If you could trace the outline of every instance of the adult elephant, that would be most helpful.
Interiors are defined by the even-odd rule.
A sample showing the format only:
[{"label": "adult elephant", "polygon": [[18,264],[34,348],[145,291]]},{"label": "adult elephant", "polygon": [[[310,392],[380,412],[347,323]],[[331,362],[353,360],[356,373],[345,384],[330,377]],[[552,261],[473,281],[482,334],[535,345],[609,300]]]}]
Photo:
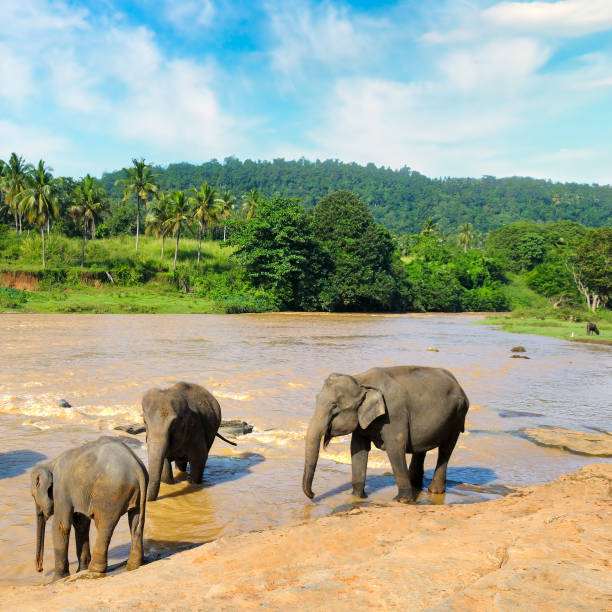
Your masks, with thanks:
[{"label": "adult elephant", "polygon": [[[53,515],[53,537],[55,557],[54,580],[69,575],[68,548],[70,529],[74,525],[79,571],[86,569],[101,573],[106,573],[108,546],[115,527],[121,516],[127,512],[131,534],[131,547],[127,565],[128,570],[138,568],[143,562],[143,534],[148,476],[146,468],[131,450],[120,441],[111,437],[102,437],[95,441],[65,452],[49,463],[35,467],[31,474],[31,491],[35,501],[37,521],[36,564],[39,573],[43,570],[44,539],[46,521]],[[89,537],[90,525],[93,518],[98,533],[92,555],[90,552]]]},{"label": "adult elephant", "polygon": [[[351,448],[353,495],[365,499],[365,484],[368,454],[372,444],[387,452],[398,489],[397,501],[406,502],[415,499],[423,484],[423,464],[427,451],[438,447],[438,461],[429,491],[433,493],[445,492],[447,465],[459,435],[464,429],[465,418],[469,405],[468,398],[454,376],[445,369],[416,366],[400,366],[387,368],[374,368],[357,375],[332,374],[326,380],[317,398],[316,409],[307,431],[303,487],[303,491],[309,498],[313,498],[312,483],[318,458],[321,438],[326,448],[331,438],[352,433]],[[406,453],[413,453],[409,470],[406,461]]]},{"label": "adult elephant", "polygon": [[180,382],[167,389],[150,389],[144,396],[142,402],[144,421],[146,428],[150,481],[147,496],[148,501],[154,501],[159,494],[160,481],[169,484],[175,484],[171,463],[175,461],[177,468],[184,472],[190,465],[189,482],[201,484],[203,472],[215,435],[234,445],[217,433],[221,422],[221,410],[218,402],[214,396],[202,386],[185,382]]}]

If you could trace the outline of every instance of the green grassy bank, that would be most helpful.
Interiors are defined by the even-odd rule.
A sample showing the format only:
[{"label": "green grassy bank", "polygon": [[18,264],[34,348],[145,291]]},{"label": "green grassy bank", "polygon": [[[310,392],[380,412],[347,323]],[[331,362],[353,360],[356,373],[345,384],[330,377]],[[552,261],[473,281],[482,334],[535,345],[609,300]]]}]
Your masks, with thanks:
[{"label": "green grassy bank", "polygon": [[40,236],[34,234],[19,238],[5,234],[0,243],[0,311],[34,312],[147,313],[232,313],[265,311],[273,308],[266,298],[248,286],[240,271],[230,258],[233,249],[220,242],[203,241],[199,265],[197,262],[197,241],[191,238],[180,239],[176,271],[173,271],[174,240],[166,239],[163,260],[161,256],[161,239],[141,236],[137,254],[133,237],[121,236],[86,242],[85,266],[81,267],[81,240],[52,234],[47,242],[47,267],[43,269],[40,262]]}]

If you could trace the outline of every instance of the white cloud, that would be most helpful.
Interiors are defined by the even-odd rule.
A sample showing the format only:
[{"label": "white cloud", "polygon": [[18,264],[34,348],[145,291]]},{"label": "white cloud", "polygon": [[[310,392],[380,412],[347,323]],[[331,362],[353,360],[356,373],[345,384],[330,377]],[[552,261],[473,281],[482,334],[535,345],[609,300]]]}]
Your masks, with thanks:
[{"label": "white cloud", "polygon": [[162,7],[165,18],[177,28],[191,30],[195,28],[208,27],[212,25],[216,12],[215,6],[212,0],[163,0]]},{"label": "white cloud", "polygon": [[[145,27],[128,25],[123,18],[103,17],[82,11],[72,16],[67,4],[60,1],[22,0],[20,10],[11,7],[4,22],[4,48],[0,49],[0,104],[20,102],[20,114],[44,108],[43,119],[61,126],[69,120],[71,129],[79,129],[84,138],[114,139],[131,146],[145,146],[158,152],[164,161],[169,156],[192,159],[216,155],[220,148],[229,154],[243,141],[234,128],[236,122],[223,108],[218,100],[214,67],[211,63],[169,58],[160,47],[153,33]],[[181,4],[180,15],[198,21],[214,10],[211,2],[192,2],[189,6]],[[15,130],[4,130],[12,148],[24,152]],[[10,79],[10,86],[3,86],[3,77]],[[245,132],[252,123],[243,123]]]},{"label": "white cloud", "polygon": [[585,34],[605,31],[612,28],[612,2],[608,0],[564,0],[555,2],[503,2],[484,11],[482,15],[485,22],[500,28],[523,32],[531,32],[541,35],[566,36],[581,36]]},{"label": "white cloud", "polygon": [[353,65],[357,62],[363,63],[376,53],[377,32],[386,27],[386,23],[357,16],[346,9],[327,2],[317,5],[304,1],[268,5],[271,33],[275,40],[271,54],[272,66],[288,80],[295,80],[301,78],[314,68],[323,66],[332,69],[336,69]]},{"label": "white cloud", "polygon": [[48,160],[50,155],[54,155],[66,150],[69,146],[68,141],[51,133],[46,129],[29,125],[25,126],[6,120],[0,120],[0,158],[7,160],[12,152],[16,152],[31,161],[42,158]]}]

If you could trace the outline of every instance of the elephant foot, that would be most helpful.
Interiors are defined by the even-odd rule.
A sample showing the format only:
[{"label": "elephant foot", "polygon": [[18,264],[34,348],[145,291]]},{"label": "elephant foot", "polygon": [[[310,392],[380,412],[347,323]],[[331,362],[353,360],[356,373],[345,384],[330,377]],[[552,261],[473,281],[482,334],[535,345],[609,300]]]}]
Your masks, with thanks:
[{"label": "elephant foot", "polygon": [[59,572],[55,571],[53,577],[53,581],[56,581],[61,580],[70,576],[70,575],[69,571],[65,571]]},{"label": "elephant foot", "polygon": [[107,564],[97,564],[93,562],[91,562],[88,568],[89,572],[91,572],[101,574],[105,574],[107,569]]},{"label": "elephant foot", "polygon": [[429,486],[427,491],[431,494],[441,494],[445,493],[445,485],[443,484],[439,484],[432,481]]},{"label": "elephant foot", "polygon": [[128,558],[126,565],[126,567],[127,571],[131,571],[137,569],[142,566],[143,560],[141,559],[132,560]]},{"label": "elephant foot", "polygon": [[361,499],[366,499],[368,496],[365,492],[363,488],[357,489],[353,488],[352,495],[354,497]]},{"label": "elephant foot", "polygon": [[402,503],[407,504],[415,501],[418,493],[418,491],[406,490],[399,490],[398,495],[393,500]]}]

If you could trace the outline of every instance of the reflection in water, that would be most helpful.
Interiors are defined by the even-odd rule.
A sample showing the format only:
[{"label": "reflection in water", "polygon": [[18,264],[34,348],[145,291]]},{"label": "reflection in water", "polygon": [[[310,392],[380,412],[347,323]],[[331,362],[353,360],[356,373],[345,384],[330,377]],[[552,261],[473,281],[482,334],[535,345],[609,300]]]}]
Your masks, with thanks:
[{"label": "reflection in water", "polygon": [[[375,365],[417,364],[446,367],[454,372],[471,400],[466,433],[461,436],[448,470],[448,489],[445,495],[427,494],[436,452],[427,455],[424,487],[417,504],[462,503],[490,499],[507,493],[514,486],[550,480],[594,460],[534,444],[516,434],[524,427],[558,426],[573,429],[610,429],[609,398],[612,394],[612,349],[536,337],[521,338],[533,359],[526,361],[507,358],[516,336],[470,323],[470,316],[434,316],[282,314],[234,316],[178,315],[0,315],[0,343],[4,349],[0,364],[0,425],[3,445],[0,449],[0,559],[11,559],[0,574],[1,581],[40,582],[34,570],[34,505],[29,492],[29,471],[34,464],[51,459],[68,448],[107,434],[118,435],[146,462],[145,436],[113,432],[114,425],[141,422],[140,398],[146,389],[185,380],[202,383],[220,399],[224,418],[239,418],[255,425],[254,433],[239,438],[237,449],[216,440],[201,485],[191,485],[178,473],[176,485],[162,485],[158,501],[147,504],[145,556],[152,559],[226,535],[309,519],[365,505],[389,505],[397,492],[385,452],[371,450],[364,501],[351,498],[349,437],[334,440],[321,455],[313,486],[318,496],[311,502],[301,492],[305,431],[324,378],[331,372],[359,373]],[[129,554],[128,518],[122,517],[111,543],[109,565],[120,568]],[[53,555],[49,532],[44,563],[50,577]],[[584,379],[591,382],[588,395],[582,391]],[[74,408],[58,405],[64,397]],[[71,572],[76,567],[71,543]]]}]

